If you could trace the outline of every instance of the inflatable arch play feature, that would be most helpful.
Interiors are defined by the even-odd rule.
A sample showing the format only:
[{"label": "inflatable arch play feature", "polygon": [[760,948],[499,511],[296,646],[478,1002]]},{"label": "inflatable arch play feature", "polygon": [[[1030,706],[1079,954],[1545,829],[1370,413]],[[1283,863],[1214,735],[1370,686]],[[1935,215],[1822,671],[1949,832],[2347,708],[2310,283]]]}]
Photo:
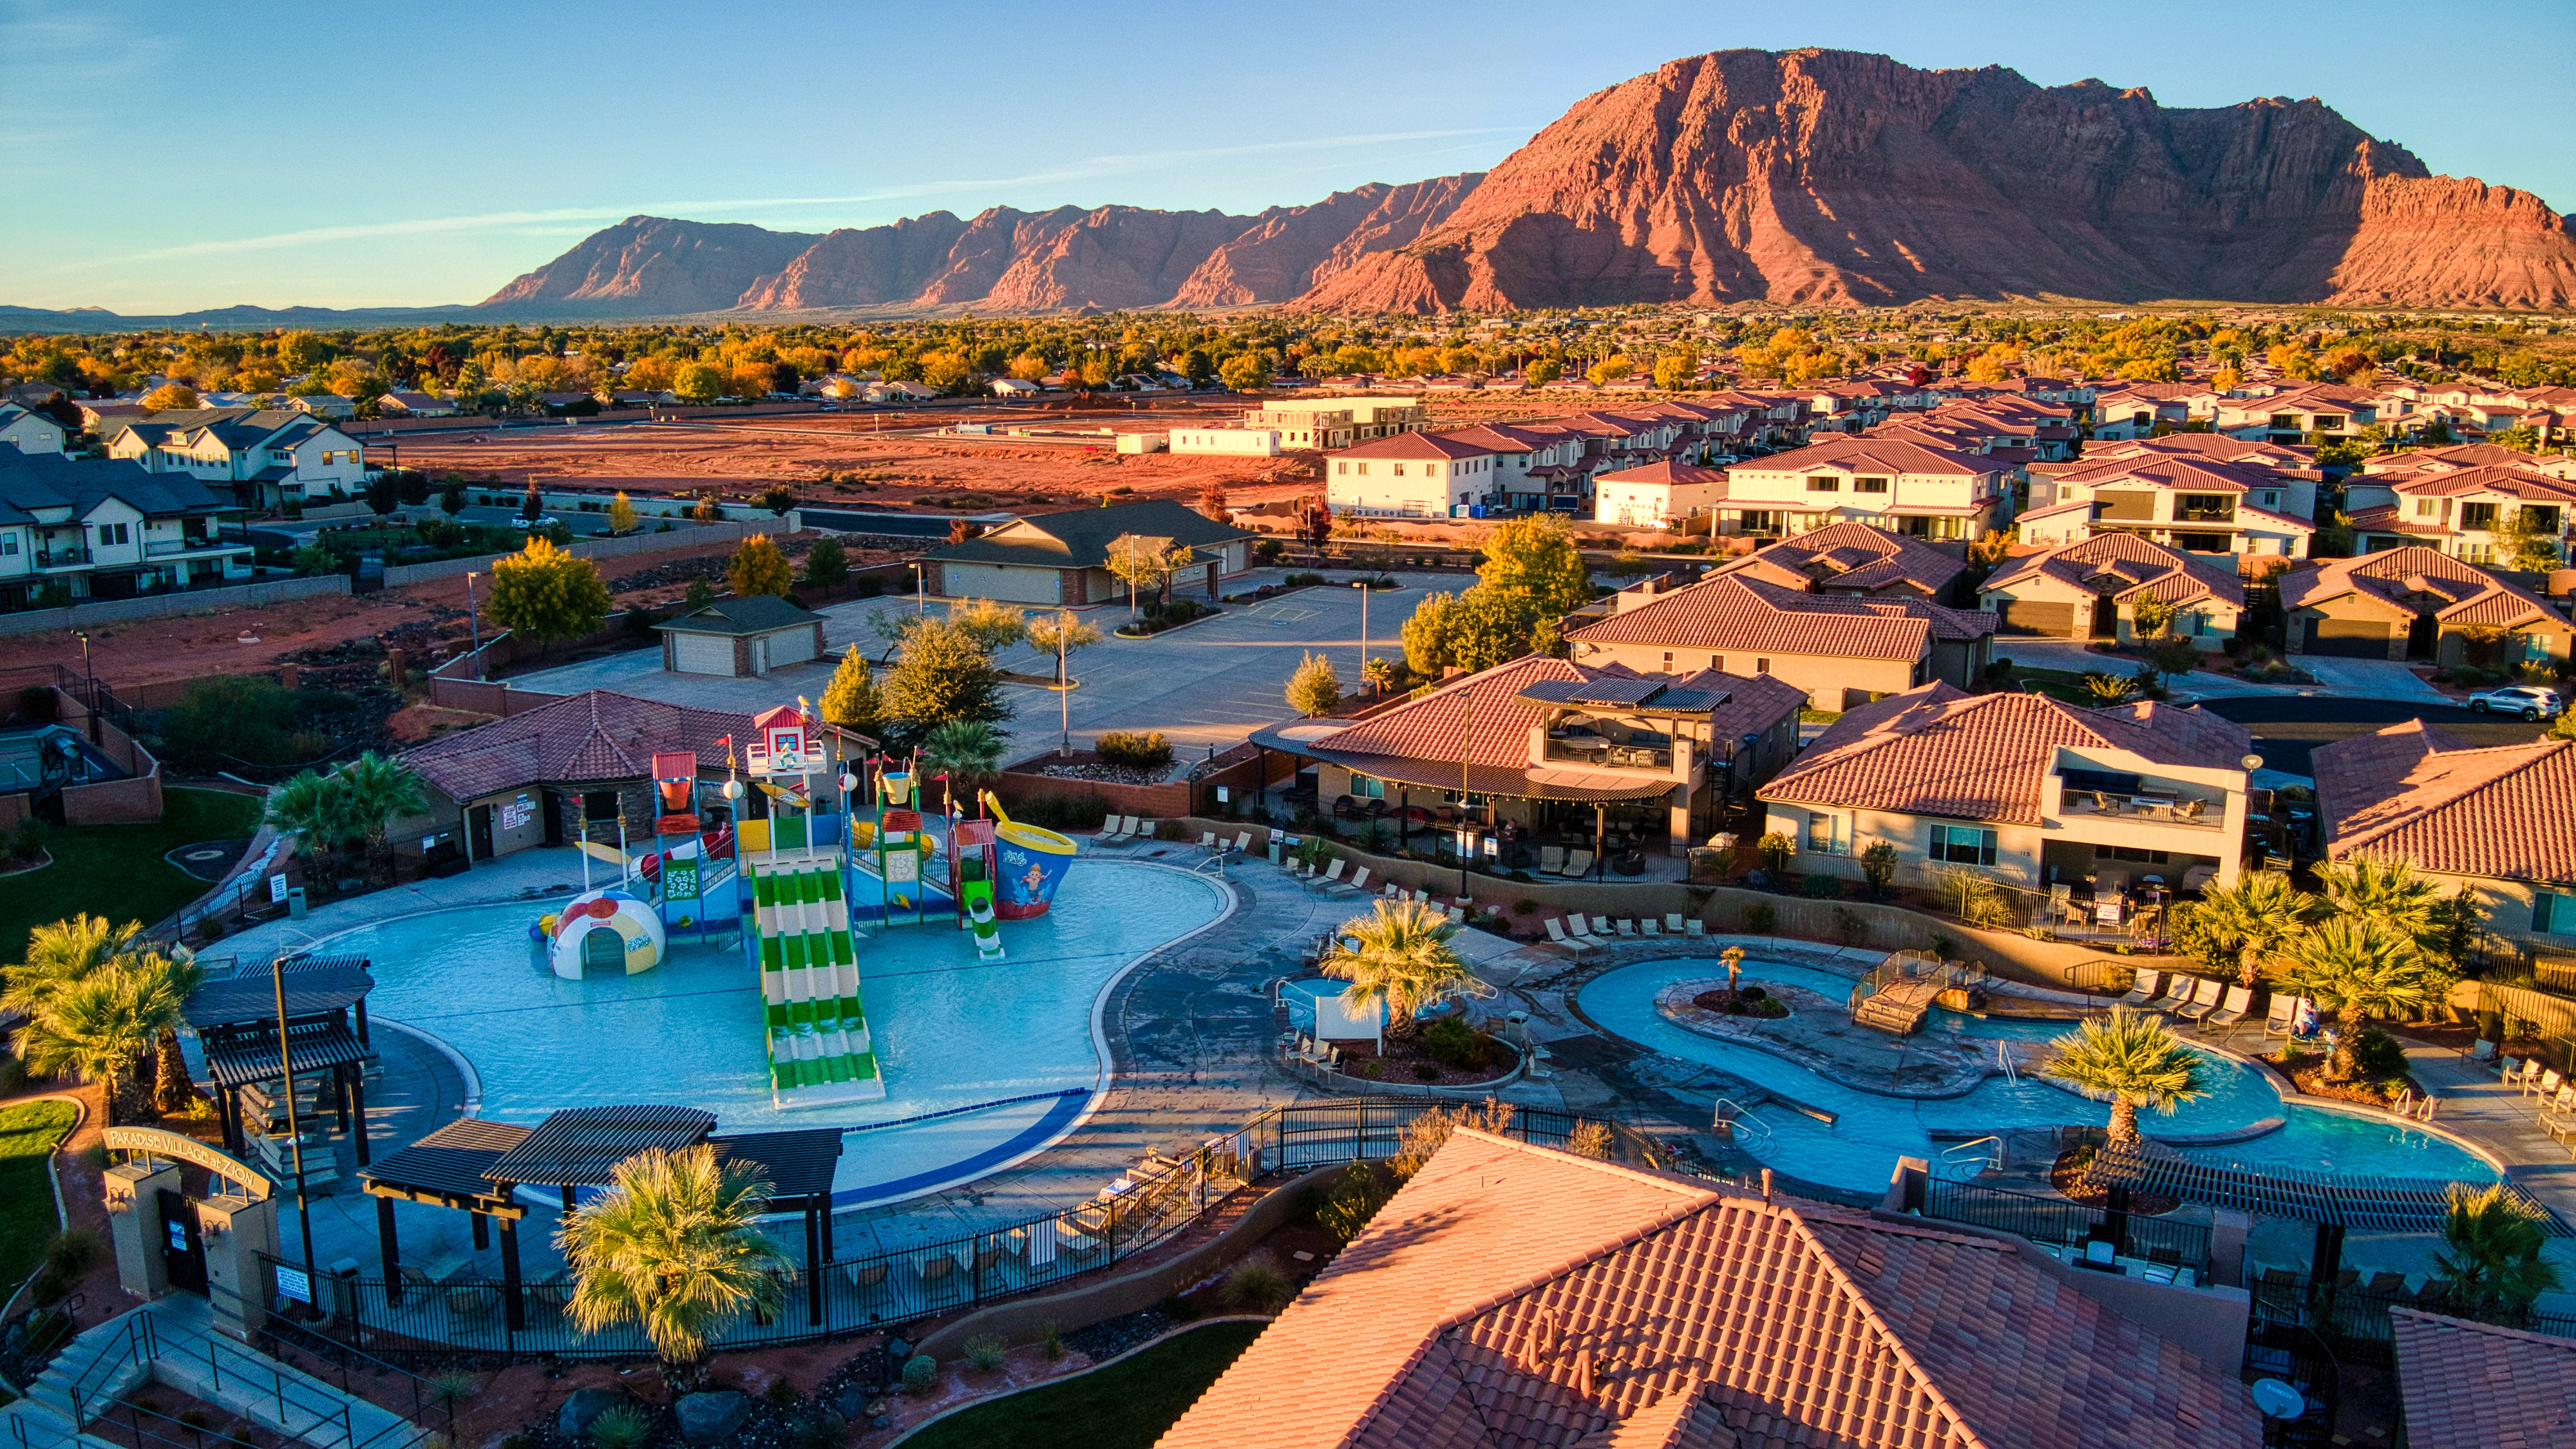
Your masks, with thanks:
[{"label": "inflatable arch play feature", "polygon": [[577,980],[588,974],[638,974],[661,962],[666,944],[664,929],[652,904],[621,890],[591,891],[575,898],[562,911],[539,922],[546,938],[548,960],[553,972],[561,978]]}]

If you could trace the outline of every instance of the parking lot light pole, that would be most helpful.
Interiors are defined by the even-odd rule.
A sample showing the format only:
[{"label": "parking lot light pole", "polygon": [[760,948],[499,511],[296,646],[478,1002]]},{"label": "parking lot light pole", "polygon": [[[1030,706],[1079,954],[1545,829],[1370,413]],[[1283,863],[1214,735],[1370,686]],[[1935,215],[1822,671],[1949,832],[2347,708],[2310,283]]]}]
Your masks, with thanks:
[{"label": "parking lot light pole", "polygon": [[1371,592],[1365,580],[1354,580],[1351,586],[1360,591],[1362,599],[1359,650],[1359,670],[1356,682],[1365,688],[1367,684],[1368,651],[1367,647],[1369,598]]},{"label": "parking lot light pole", "polygon": [[465,574],[469,599],[469,615],[473,656],[476,667],[476,678],[479,683],[485,678],[485,663],[480,654],[479,625],[479,607],[476,600],[474,584],[479,574],[474,571],[470,571]]}]

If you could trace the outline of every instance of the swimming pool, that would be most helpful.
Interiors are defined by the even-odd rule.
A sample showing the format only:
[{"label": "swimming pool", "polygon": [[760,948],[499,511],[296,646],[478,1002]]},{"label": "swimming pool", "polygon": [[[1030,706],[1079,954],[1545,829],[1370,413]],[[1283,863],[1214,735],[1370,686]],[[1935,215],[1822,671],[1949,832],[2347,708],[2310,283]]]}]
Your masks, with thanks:
[{"label": "swimming pool", "polygon": [[[672,1103],[712,1111],[725,1132],[833,1126],[864,1129],[846,1135],[833,1197],[843,1207],[898,1200],[977,1178],[1032,1155],[1070,1130],[1106,1083],[1107,1066],[1094,1033],[1095,1003],[1137,956],[1216,921],[1231,908],[1231,891],[1206,877],[1148,863],[1079,861],[1047,916],[1003,924],[1004,961],[980,963],[968,934],[937,924],[886,929],[860,944],[861,990],[889,1093],[885,1100],[782,1113],[771,1105],[757,985],[732,935],[702,948],[693,932],[676,931],[664,964],[638,975],[559,979],[532,955],[527,924],[560,902],[436,910],[332,936],[322,950],[368,956],[378,982],[369,1002],[372,1015],[431,1035],[467,1059],[480,1083],[480,1116],[530,1124],[559,1109],[619,1103]],[[931,1121],[906,1120],[981,1105]]]},{"label": "swimming pool", "polygon": [[[1577,994],[1581,1011],[1605,1030],[1678,1060],[1708,1067],[1838,1116],[1832,1125],[1775,1104],[1750,1109],[1769,1135],[1745,1142],[1765,1162],[1812,1182],[1862,1190],[1884,1188],[1898,1156],[1922,1157],[1938,1166],[1960,1136],[2057,1125],[2107,1123],[2108,1107],[2029,1077],[2016,1084],[1992,1077],[1963,1097],[1933,1100],[1897,1098],[1870,1092],[1759,1050],[1704,1037],[1665,1020],[1654,1004],[1658,993],[1676,982],[1712,975],[1713,962],[1697,959],[1641,962],[1603,973]],[[2149,1113],[2142,1126],[2151,1137],[2202,1138],[2252,1129],[2269,1119],[2286,1119],[2282,1128],[2225,1145],[2182,1148],[2193,1159],[2263,1170],[2290,1168],[2358,1175],[2492,1182],[2499,1176],[2493,1164],[2445,1137],[2355,1113],[2284,1101],[2268,1073],[2218,1053],[2205,1050],[2209,1095],[2166,1118]],[[2070,1029],[2066,1023],[1989,1020],[1941,1011],[1925,1030],[1987,1040],[2048,1041]],[[1856,984],[1852,978],[1805,966],[1747,959],[1741,968],[1748,981],[1803,986],[1841,1002]]]}]

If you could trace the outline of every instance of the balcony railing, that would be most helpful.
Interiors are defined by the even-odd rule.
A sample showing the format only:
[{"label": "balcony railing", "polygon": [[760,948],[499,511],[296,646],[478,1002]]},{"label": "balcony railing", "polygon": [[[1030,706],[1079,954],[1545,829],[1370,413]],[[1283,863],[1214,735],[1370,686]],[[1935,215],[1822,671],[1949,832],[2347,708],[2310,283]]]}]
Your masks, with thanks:
[{"label": "balcony railing", "polygon": [[37,566],[43,568],[75,566],[88,564],[91,560],[89,550],[81,548],[39,550],[35,555]]},{"label": "balcony railing", "polygon": [[1544,756],[1547,761],[1584,764],[1599,768],[1649,769],[1667,771],[1672,767],[1673,753],[1672,747],[1622,744],[1600,737],[1551,737],[1546,741]]},{"label": "balcony railing", "polygon": [[186,553],[200,553],[226,549],[249,549],[248,543],[230,541],[220,538],[184,538],[176,540],[149,540],[145,546],[146,557],[158,557]]},{"label": "balcony railing", "polygon": [[2069,787],[2062,792],[2061,814],[2066,817],[2091,816],[2132,820],[2148,824],[2213,829],[2223,828],[2226,812],[2225,801],[2183,796],[2176,792],[2147,789],[2128,792]]},{"label": "balcony railing", "polygon": [[2234,507],[2221,508],[2176,508],[2173,520],[2179,522],[2212,523],[2234,522],[2236,515]]}]

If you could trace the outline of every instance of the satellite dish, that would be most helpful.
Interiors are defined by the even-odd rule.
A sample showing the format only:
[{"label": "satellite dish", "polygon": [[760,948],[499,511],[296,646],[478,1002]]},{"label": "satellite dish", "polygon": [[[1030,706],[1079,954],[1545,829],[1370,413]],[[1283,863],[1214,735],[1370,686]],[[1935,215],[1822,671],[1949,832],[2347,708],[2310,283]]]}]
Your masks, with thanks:
[{"label": "satellite dish", "polygon": [[2240,765],[2248,771],[2260,770],[2264,765],[2264,758],[2259,754],[2249,753],[2241,758]]},{"label": "satellite dish", "polygon": [[2263,1378],[2251,1385],[2251,1394],[2258,1408],[2266,1417],[2286,1421],[2299,1419],[2306,1412],[2307,1404],[2302,1394],[2291,1385],[2279,1379]]}]

